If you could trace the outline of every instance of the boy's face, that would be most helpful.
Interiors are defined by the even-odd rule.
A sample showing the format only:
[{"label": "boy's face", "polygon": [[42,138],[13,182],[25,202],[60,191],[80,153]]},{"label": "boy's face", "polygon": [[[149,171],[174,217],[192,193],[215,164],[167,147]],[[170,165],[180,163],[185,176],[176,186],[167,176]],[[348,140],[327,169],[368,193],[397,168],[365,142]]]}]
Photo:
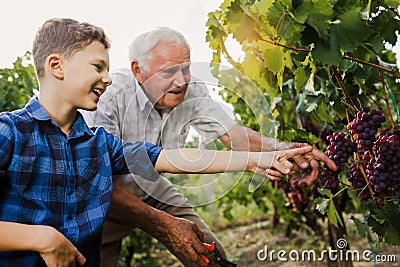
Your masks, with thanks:
[{"label": "boy's face", "polygon": [[142,83],[145,90],[150,99],[155,103],[155,108],[161,110],[175,107],[183,102],[190,79],[190,52],[188,47],[184,44],[172,44],[165,41],[162,41],[154,47],[152,51],[153,57],[147,69],[148,70],[142,69],[141,77],[137,80]]},{"label": "boy's face", "polygon": [[111,79],[108,72],[109,68],[109,55],[107,49],[98,41],[93,41],[92,43],[69,58],[65,60],[63,64],[64,72],[64,78],[63,82],[66,86],[64,87],[68,89],[63,92],[66,99],[72,106],[78,109],[91,110],[95,110],[100,97],[105,91],[107,86],[111,84]]}]

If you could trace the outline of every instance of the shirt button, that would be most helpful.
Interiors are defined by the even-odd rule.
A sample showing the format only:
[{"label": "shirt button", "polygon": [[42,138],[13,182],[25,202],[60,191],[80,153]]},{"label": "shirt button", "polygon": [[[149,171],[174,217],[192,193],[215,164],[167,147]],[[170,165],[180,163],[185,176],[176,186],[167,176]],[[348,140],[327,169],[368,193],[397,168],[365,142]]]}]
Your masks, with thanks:
[{"label": "shirt button", "polygon": [[75,235],[71,235],[69,238],[69,239],[71,242],[75,242],[76,240],[76,236]]},{"label": "shirt button", "polygon": [[74,177],[72,175],[69,180],[72,185],[74,182]]}]

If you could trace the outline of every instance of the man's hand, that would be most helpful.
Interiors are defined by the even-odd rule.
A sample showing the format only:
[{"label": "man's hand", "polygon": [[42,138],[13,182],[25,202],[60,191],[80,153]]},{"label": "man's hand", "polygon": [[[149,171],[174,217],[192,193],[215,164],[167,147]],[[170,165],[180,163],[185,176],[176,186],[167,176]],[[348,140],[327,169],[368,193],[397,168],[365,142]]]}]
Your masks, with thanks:
[{"label": "man's hand", "polygon": [[68,239],[55,229],[47,226],[43,226],[42,231],[42,237],[43,243],[39,252],[41,256],[45,262],[49,267],[76,267],[83,266],[86,260],[85,258],[78,250]]},{"label": "man's hand", "polygon": [[[336,171],[337,167],[335,163],[323,152],[319,149],[313,148],[312,151],[307,153],[303,155],[298,155],[292,158],[295,162],[301,169],[305,174],[299,182],[299,186],[305,185],[310,186],[317,180],[319,172],[319,161],[321,161],[327,165],[331,170]],[[298,143],[282,142],[277,144],[277,150],[283,150],[311,146],[306,143]]]},{"label": "man's hand", "polygon": [[203,261],[199,254],[208,255],[209,253],[203,245],[202,242],[204,239],[203,234],[193,222],[183,218],[179,218],[171,216],[168,216],[168,219],[164,221],[165,230],[173,249],[173,251],[184,259],[188,261],[195,262],[201,266],[203,265]]}]

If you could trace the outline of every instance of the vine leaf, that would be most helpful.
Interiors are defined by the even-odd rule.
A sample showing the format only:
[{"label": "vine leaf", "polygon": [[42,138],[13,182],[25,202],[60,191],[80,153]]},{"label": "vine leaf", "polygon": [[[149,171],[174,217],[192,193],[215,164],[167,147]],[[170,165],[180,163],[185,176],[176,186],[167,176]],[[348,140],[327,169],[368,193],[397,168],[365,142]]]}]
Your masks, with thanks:
[{"label": "vine leaf", "polygon": [[238,41],[241,42],[248,40],[256,40],[260,39],[260,37],[256,30],[255,23],[253,18],[244,13],[244,11],[240,5],[240,1],[231,2],[230,11],[227,15],[226,20],[229,21],[228,28],[229,30]]},{"label": "vine leaf", "polygon": [[399,207],[394,204],[386,204],[383,208],[377,207],[371,211],[371,215],[368,219],[368,225],[371,226],[372,230],[376,233],[385,238],[386,242],[393,245],[400,245],[400,229],[398,225],[400,225],[400,211]]},{"label": "vine leaf", "polygon": [[334,13],[332,5],[329,0],[317,0],[315,1],[305,1],[297,8],[296,13],[296,18],[302,21],[306,16],[307,18],[306,22],[318,33],[318,35],[326,41],[328,41],[329,33],[329,22],[332,18]]},{"label": "vine leaf", "polygon": [[313,201],[317,204],[316,207],[316,208],[321,214],[325,215],[327,212],[328,206],[330,199],[322,198],[318,198]]},{"label": "vine leaf", "polygon": [[339,15],[337,22],[332,24],[331,35],[331,39],[333,34],[337,36],[337,40],[340,40],[340,48],[346,51],[351,52],[357,47],[364,41],[368,39],[372,32],[370,28],[366,24],[365,20],[361,16],[361,8],[355,8],[355,9],[347,11],[344,13]]},{"label": "vine leaf", "polygon": [[341,219],[333,201],[333,199],[330,199],[328,207],[328,211],[327,215],[330,222],[336,227],[338,227],[338,222],[342,227],[343,225],[343,223]]}]

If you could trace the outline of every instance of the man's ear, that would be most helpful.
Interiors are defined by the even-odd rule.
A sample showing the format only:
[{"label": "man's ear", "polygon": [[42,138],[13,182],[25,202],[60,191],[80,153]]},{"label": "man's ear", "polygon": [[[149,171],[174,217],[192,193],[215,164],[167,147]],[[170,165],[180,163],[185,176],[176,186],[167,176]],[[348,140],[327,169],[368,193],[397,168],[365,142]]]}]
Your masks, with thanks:
[{"label": "man's ear", "polygon": [[139,84],[143,84],[144,82],[143,74],[142,73],[142,69],[139,67],[138,62],[137,60],[133,60],[131,63],[131,70],[133,74],[139,83]]},{"label": "man's ear", "polygon": [[45,63],[45,66],[50,74],[56,78],[61,80],[64,79],[63,59],[60,55],[56,54],[52,54],[48,56]]}]

